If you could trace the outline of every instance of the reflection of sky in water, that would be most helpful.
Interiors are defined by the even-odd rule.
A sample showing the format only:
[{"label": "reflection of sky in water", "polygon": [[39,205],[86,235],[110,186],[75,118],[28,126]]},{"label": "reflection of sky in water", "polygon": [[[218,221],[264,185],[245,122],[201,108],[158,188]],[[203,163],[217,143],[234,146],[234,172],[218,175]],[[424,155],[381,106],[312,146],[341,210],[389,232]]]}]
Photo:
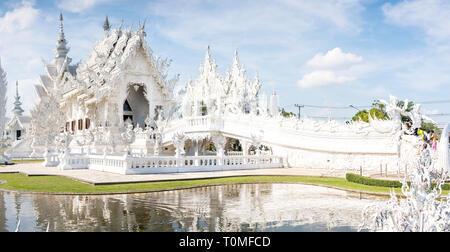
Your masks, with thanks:
[{"label": "reflection of sky in water", "polygon": [[270,232],[283,231],[356,231],[361,219],[362,209],[369,204],[387,199],[321,187],[296,184],[257,184],[253,185],[231,185],[175,191],[142,194],[95,196],[61,196],[6,193],[0,192],[0,231],[14,231],[19,217],[21,221],[20,231],[44,231],[50,222],[50,231],[160,231],[164,232],[179,231],[216,231],[221,232],[244,231],[266,231]]}]

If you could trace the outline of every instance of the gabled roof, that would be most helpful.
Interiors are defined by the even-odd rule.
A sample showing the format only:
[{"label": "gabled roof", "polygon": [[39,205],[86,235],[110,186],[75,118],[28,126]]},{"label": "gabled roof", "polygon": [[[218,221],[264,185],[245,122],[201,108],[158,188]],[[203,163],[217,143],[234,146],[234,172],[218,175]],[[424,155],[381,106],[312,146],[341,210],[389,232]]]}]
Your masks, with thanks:
[{"label": "gabled roof", "polygon": [[[155,78],[155,82],[159,87],[164,95],[171,96],[176,82],[178,81],[178,77],[167,81],[167,72],[170,65],[170,61],[154,57],[152,50],[147,45],[145,38],[146,35],[141,26],[137,31],[124,30],[120,27],[106,34],[105,38],[101,41],[96,43],[93,50],[88,57],[77,69],[77,79],[84,82],[91,93],[108,83],[112,83],[124,73],[124,68],[129,62],[136,55],[141,48],[144,52],[144,56],[150,67],[149,72]],[[109,95],[109,91],[103,95]]]}]

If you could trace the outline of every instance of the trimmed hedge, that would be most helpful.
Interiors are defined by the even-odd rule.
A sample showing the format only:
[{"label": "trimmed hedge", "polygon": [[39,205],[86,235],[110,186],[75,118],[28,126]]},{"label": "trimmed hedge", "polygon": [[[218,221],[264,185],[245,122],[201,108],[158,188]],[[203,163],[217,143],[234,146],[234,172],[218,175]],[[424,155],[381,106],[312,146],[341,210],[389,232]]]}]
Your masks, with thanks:
[{"label": "trimmed hedge", "polygon": [[[372,186],[388,187],[395,188],[400,188],[402,187],[402,183],[398,181],[388,180],[383,180],[370,178],[351,173],[347,173],[349,174],[346,174],[346,180],[349,182]],[[442,186],[442,190],[450,190],[450,184],[443,184]],[[432,183],[432,188],[434,188],[436,184],[437,183]],[[408,184],[410,183],[409,181]]]},{"label": "trimmed hedge", "polygon": [[347,173],[349,174],[346,174],[346,180],[350,182],[367,185],[372,186],[388,187],[395,188],[401,188],[403,184],[398,181],[374,179],[361,176],[356,174],[351,173]]}]

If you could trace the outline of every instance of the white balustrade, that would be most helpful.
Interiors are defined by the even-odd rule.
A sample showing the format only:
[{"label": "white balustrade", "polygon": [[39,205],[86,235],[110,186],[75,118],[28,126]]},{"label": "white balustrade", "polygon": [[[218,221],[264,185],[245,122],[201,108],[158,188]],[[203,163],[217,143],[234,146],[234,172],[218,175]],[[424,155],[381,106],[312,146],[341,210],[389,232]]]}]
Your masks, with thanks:
[{"label": "white balustrade", "polygon": [[68,169],[87,169],[123,174],[148,174],[171,173],[196,172],[236,170],[274,168],[283,168],[282,158],[273,156],[227,156],[223,157],[213,156],[190,156],[178,158],[170,156],[152,156],[146,157],[132,156],[92,155],[71,155],[64,157],[63,162],[67,165]]},{"label": "white balustrade", "polygon": [[59,165],[60,161],[59,157],[59,153],[46,152],[45,154],[44,152],[44,160],[45,158],[44,166],[47,167],[55,167]]},{"label": "white balustrade", "polygon": [[242,156],[245,154],[241,151],[227,151],[227,155],[230,156]]}]

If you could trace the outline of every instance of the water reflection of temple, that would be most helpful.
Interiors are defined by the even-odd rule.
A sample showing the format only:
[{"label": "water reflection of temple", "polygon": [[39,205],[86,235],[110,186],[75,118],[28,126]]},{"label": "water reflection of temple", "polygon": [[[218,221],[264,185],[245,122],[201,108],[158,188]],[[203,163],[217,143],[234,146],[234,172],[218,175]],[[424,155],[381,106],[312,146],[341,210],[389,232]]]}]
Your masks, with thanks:
[{"label": "water reflection of temple", "polygon": [[[306,226],[319,223],[326,229],[330,229],[348,223],[358,223],[361,210],[368,201],[350,197],[346,192],[318,187],[310,187],[299,185],[265,184],[253,184],[251,185],[232,185],[207,187],[185,190],[160,192],[143,194],[108,195],[102,196],[68,196],[40,195],[24,196],[17,193],[18,197],[27,197],[31,198],[35,224],[39,230],[44,230],[49,222],[51,231],[123,231],[127,232],[146,231],[188,231],[192,232],[205,231],[225,232],[242,231],[262,231],[289,230],[298,226]],[[0,231],[5,231],[6,215],[8,206],[0,191]],[[27,201],[23,199],[11,200],[10,205]],[[12,208],[20,209],[20,204]]]}]

